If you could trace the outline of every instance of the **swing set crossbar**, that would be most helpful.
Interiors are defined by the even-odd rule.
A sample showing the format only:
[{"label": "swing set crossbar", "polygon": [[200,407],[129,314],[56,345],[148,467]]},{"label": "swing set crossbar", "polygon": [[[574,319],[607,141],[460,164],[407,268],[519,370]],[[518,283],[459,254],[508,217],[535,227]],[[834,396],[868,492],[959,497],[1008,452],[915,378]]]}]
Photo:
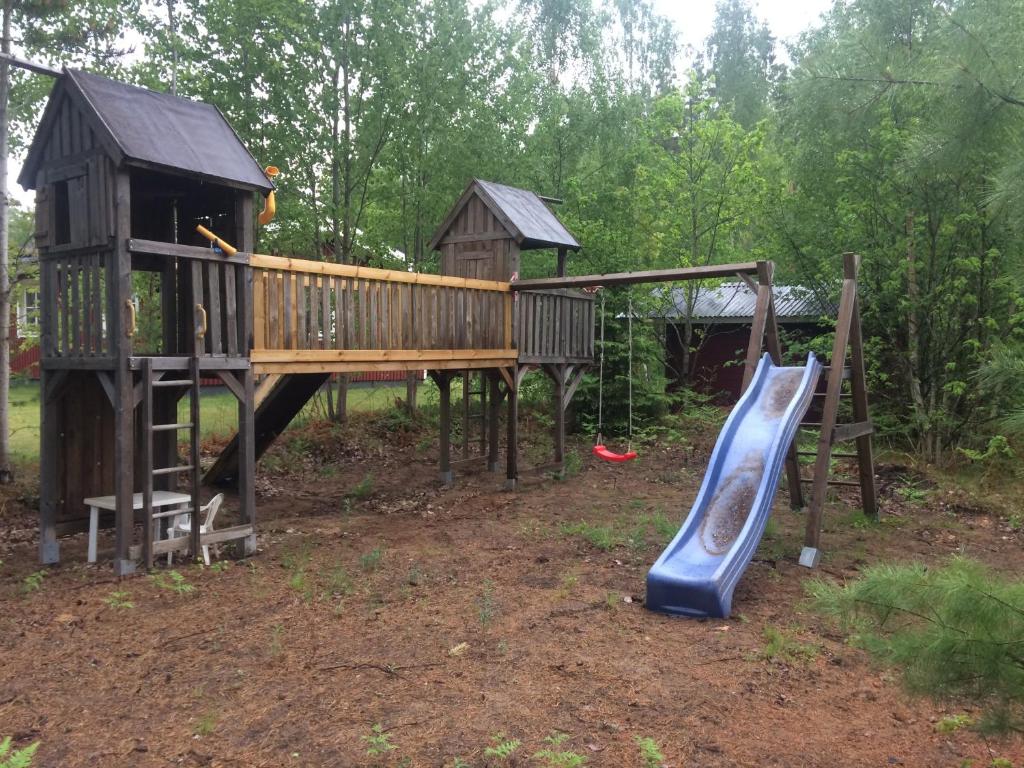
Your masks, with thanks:
[{"label": "swing set crossbar", "polygon": [[582,288],[600,286],[629,285],[633,284],[722,278],[738,275],[757,275],[760,262],[753,261],[729,264],[603,274],[518,280],[510,283],[511,291],[521,291],[560,288]]}]

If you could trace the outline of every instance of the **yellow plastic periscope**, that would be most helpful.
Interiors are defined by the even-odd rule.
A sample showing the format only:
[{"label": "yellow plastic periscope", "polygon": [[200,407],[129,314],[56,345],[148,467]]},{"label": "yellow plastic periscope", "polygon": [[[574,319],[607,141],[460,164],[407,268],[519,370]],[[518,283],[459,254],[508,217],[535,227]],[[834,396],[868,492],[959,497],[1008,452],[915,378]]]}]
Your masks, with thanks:
[{"label": "yellow plastic periscope", "polygon": [[[266,197],[263,210],[259,213],[257,218],[259,225],[263,226],[270,222],[274,217],[276,212],[276,202],[275,193],[272,189]],[[279,169],[274,166],[267,166],[264,171],[267,177],[272,179],[279,174]]]},{"label": "yellow plastic periscope", "polygon": [[217,236],[207,228],[201,225],[196,225],[196,231],[208,239],[218,247],[228,256],[233,256],[237,253],[237,249],[226,242]]}]

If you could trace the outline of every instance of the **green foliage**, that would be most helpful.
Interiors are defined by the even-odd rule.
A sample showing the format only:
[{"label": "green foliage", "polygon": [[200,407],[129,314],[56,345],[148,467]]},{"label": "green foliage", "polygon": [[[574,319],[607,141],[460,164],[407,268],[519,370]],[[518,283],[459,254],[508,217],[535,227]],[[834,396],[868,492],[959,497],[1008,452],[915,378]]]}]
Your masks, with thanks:
[{"label": "green foliage", "polygon": [[131,601],[129,592],[124,591],[114,591],[102,601],[109,607],[116,609],[133,609],[135,604]]},{"label": "green foliage", "polygon": [[817,654],[819,649],[815,645],[802,643],[794,638],[791,633],[771,625],[766,625],[763,630],[763,637],[766,643],[760,655],[764,660],[785,662],[789,663],[812,660]]},{"label": "green foliage", "polygon": [[484,748],[483,753],[485,757],[492,758],[503,762],[508,761],[521,745],[521,741],[517,739],[511,739],[500,733],[492,736],[492,741],[491,745]]},{"label": "green foliage", "polygon": [[152,581],[158,588],[173,592],[178,595],[183,595],[191,593],[195,591],[195,586],[189,583],[184,575],[176,570],[165,572],[155,573],[150,577]]},{"label": "green foliage", "polygon": [[586,763],[586,758],[571,750],[562,750],[558,748],[569,738],[568,734],[560,732],[554,732],[543,740],[551,746],[534,753],[533,759],[539,761],[548,768],[578,768]]},{"label": "green foliage", "polygon": [[492,580],[486,579],[483,584],[483,589],[477,600],[478,616],[481,627],[485,629],[489,628],[494,618],[497,611],[494,594],[494,586]]},{"label": "green foliage", "polygon": [[5,737],[0,743],[0,768],[28,768],[32,765],[33,758],[39,746],[38,742],[32,744],[22,749],[12,749],[12,741],[11,737]]},{"label": "green foliage", "polygon": [[46,571],[42,570],[38,570],[27,575],[22,582],[22,592],[27,595],[32,593],[40,589],[46,575]]},{"label": "green foliage", "polygon": [[348,497],[357,500],[362,500],[368,498],[374,492],[374,478],[372,473],[368,473],[365,477],[356,484],[352,488],[348,493]]},{"label": "green foliage", "polygon": [[609,551],[620,544],[620,538],[613,527],[606,525],[597,525],[582,521],[576,523],[563,523],[560,527],[561,534],[581,537],[592,546],[603,551]]},{"label": "green foliage", "polygon": [[208,712],[198,722],[194,729],[195,736],[203,737],[211,735],[216,728],[218,717],[217,713],[213,712]]},{"label": "green foliage", "polygon": [[383,545],[379,545],[372,550],[360,556],[360,565],[363,571],[368,572],[376,571],[380,568],[385,552]]},{"label": "green foliage", "polygon": [[955,557],[945,566],[930,569],[920,564],[900,565],[876,565],[866,570],[861,578],[841,587],[817,579],[806,586],[818,610],[834,618],[851,636],[851,642],[867,649],[879,659],[902,669],[909,689],[932,696],[969,696],[986,707],[986,716],[980,727],[1003,730],[1020,728],[1024,691],[1024,664],[1018,651],[1024,632],[1024,582],[1007,579],[964,557]]},{"label": "green foliage", "polygon": [[389,732],[385,730],[379,722],[372,726],[371,731],[368,735],[363,735],[362,740],[367,744],[366,755],[373,757],[377,757],[385,755],[398,747],[392,742],[392,738]]},{"label": "green foliage", "polygon": [[641,737],[637,736],[635,741],[639,749],[641,760],[644,768],[662,768],[665,759],[656,741],[650,737]]},{"label": "green foliage", "polygon": [[935,731],[941,733],[950,733],[973,724],[973,719],[969,716],[965,714],[956,714],[941,718],[935,725]]}]

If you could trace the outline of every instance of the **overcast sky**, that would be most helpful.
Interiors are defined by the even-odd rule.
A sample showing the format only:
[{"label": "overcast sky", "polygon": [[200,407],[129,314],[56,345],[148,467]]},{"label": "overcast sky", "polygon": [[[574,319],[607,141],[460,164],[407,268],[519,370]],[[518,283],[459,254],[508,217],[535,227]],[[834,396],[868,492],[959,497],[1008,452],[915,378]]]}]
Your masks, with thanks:
[{"label": "overcast sky", "polygon": [[[791,41],[803,31],[817,22],[822,14],[832,6],[832,0],[756,0],[753,4],[753,11],[757,17],[767,22],[775,37],[782,42]],[[699,49],[711,31],[715,13],[715,0],[653,0],[653,6],[657,12],[673,21],[684,45]]]}]

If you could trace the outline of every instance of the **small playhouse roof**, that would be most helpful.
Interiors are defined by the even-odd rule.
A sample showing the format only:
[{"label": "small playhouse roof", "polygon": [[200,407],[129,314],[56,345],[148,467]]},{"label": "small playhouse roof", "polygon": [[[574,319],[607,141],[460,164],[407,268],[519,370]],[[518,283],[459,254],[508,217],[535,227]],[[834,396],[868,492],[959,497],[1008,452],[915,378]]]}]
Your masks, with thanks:
[{"label": "small playhouse roof", "polygon": [[55,85],[18,181],[26,190],[35,188],[35,176],[57,115],[59,93],[66,92],[83,114],[92,118],[91,127],[119,162],[187,173],[214,181],[268,193],[273,187],[263,171],[216,106],[127,84],[84,71],[66,69]]},{"label": "small playhouse roof", "polygon": [[[753,318],[756,304],[756,295],[743,282],[727,282],[715,287],[699,289],[689,316],[696,323],[730,322],[742,323]],[[833,315],[836,308],[806,287],[775,284],[773,288],[776,316],[781,320],[802,321],[813,321],[825,315]],[[658,316],[671,320],[685,318],[687,305],[687,293],[685,288],[674,288],[666,293],[658,292],[666,301],[666,309],[656,312]]]},{"label": "small playhouse roof", "polygon": [[430,250],[436,249],[459,213],[473,196],[477,195],[505,227],[522,250],[542,248],[563,247],[573,250],[579,250],[580,244],[536,193],[528,190],[473,178],[463,194],[449,212],[430,243]]}]

